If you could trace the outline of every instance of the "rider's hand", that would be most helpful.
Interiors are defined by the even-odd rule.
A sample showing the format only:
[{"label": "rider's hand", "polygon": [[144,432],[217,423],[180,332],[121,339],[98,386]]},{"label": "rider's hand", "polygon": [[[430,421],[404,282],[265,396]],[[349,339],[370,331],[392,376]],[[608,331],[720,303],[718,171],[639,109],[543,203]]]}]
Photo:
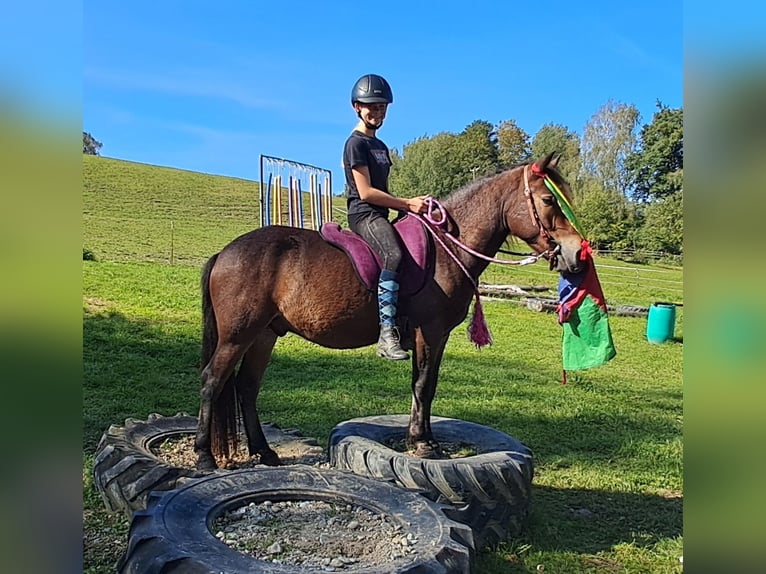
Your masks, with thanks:
[{"label": "rider's hand", "polygon": [[428,208],[425,200],[429,197],[427,196],[417,196],[419,197],[409,198],[406,200],[408,209],[411,212],[419,214],[425,214]]}]

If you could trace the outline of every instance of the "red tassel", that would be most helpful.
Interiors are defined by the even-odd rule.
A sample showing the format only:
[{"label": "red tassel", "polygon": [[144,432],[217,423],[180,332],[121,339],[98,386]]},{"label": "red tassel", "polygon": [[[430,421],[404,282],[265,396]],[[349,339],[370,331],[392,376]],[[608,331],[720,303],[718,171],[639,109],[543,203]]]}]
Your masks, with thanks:
[{"label": "red tassel", "polygon": [[478,292],[477,291],[473,314],[468,330],[469,340],[475,344],[478,349],[492,344],[492,338],[485,319]]}]

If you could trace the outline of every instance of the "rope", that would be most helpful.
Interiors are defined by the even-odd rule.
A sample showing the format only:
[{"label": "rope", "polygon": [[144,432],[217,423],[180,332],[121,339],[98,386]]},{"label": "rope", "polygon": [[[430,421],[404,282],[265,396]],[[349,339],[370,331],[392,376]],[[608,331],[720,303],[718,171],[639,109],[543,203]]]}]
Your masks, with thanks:
[{"label": "rope", "polygon": [[[486,261],[503,264],[518,265],[524,265],[537,262],[544,254],[530,256],[520,261],[503,260],[487,256],[467,246],[447,231],[444,226],[448,219],[448,213],[441,203],[434,199],[429,197],[425,199],[427,211],[424,216],[414,213],[410,214],[418,219],[445,251],[455,262],[470,282],[473,288],[475,300],[474,312],[468,328],[469,339],[479,348],[492,343],[492,337],[485,320],[482,308],[478,283],[455,253],[449,249],[436,230],[440,229],[446,237],[458,247],[470,254]],[[437,210],[442,217],[437,218],[435,214]],[[558,245],[553,253],[559,249]]]},{"label": "rope", "polygon": [[[481,259],[494,263],[509,265],[526,265],[535,263],[551,250],[538,254],[529,256],[519,261],[506,260],[487,256],[471,248],[463,243],[458,239],[443,228],[448,218],[448,213],[442,204],[437,200],[428,196],[425,200],[428,209],[425,215],[412,214],[423,223],[426,228],[436,237],[433,228],[438,228],[442,230],[445,236],[457,246],[472,255]],[[464,269],[462,265],[451,251],[447,250],[460,266]],[[441,214],[441,218],[437,219],[434,214],[436,210]],[[443,247],[443,241],[439,240]]]}]

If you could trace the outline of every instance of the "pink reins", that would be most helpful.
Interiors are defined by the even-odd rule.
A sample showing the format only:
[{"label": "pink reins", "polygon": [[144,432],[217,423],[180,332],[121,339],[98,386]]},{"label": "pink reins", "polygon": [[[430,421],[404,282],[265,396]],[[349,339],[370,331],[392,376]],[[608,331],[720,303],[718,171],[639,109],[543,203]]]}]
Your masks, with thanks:
[{"label": "pink reins", "polygon": [[[442,204],[434,198],[428,197],[424,200],[428,208],[424,215],[413,213],[408,213],[418,219],[445,251],[455,262],[471,283],[475,298],[474,312],[468,328],[469,339],[479,348],[492,343],[492,339],[483,314],[477,280],[473,278],[468,270],[453,250],[449,249],[437,231],[441,230],[443,235],[458,247],[471,255],[489,262],[507,265],[526,265],[535,263],[546,255],[554,255],[561,249],[558,244],[553,250],[549,249],[539,254],[530,256],[518,261],[504,260],[482,254],[468,246],[446,230],[446,224],[448,220],[448,213]],[[530,214],[543,236],[550,240],[550,236],[540,220],[534,205],[529,188],[527,165],[524,170],[525,195],[529,204]],[[438,210],[440,217],[435,216]]]},{"label": "pink reins", "polygon": [[[547,250],[542,253],[530,256],[518,261],[507,260],[485,255],[477,251],[466,245],[453,235],[444,229],[448,216],[447,212],[443,205],[437,200],[428,196],[425,201],[428,207],[426,214],[422,215],[411,213],[410,214],[419,220],[454,260],[463,271],[472,281],[475,285],[475,282],[463,265],[452,251],[446,248],[445,244],[434,229],[441,229],[445,236],[458,247],[470,254],[474,256],[492,263],[511,265],[526,265],[535,263],[546,255],[555,253],[559,248],[558,244],[554,250]],[[438,210],[442,218],[436,218],[433,213]]]}]

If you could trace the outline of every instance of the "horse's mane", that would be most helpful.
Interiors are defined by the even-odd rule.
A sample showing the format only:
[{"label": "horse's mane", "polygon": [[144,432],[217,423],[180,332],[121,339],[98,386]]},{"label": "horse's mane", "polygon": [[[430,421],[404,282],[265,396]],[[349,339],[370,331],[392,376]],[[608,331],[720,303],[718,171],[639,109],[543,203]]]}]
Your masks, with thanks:
[{"label": "horse's mane", "polygon": [[[477,189],[484,186],[488,181],[506,173],[530,164],[529,162],[513,164],[512,166],[496,170],[494,173],[486,174],[451,192],[446,195],[443,200],[445,205],[452,204],[462,204],[464,200],[472,197]],[[546,172],[560,188],[570,202],[573,200],[571,190],[568,183],[555,168],[547,167]]]},{"label": "horse's mane", "polygon": [[484,175],[447,194],[444,198],[444,202],[447,204],[458,204],[463,202],[467,198],[472,197],[477,189],[484,186],[487,182],[507,170],[499,170],[494,173]]}]

